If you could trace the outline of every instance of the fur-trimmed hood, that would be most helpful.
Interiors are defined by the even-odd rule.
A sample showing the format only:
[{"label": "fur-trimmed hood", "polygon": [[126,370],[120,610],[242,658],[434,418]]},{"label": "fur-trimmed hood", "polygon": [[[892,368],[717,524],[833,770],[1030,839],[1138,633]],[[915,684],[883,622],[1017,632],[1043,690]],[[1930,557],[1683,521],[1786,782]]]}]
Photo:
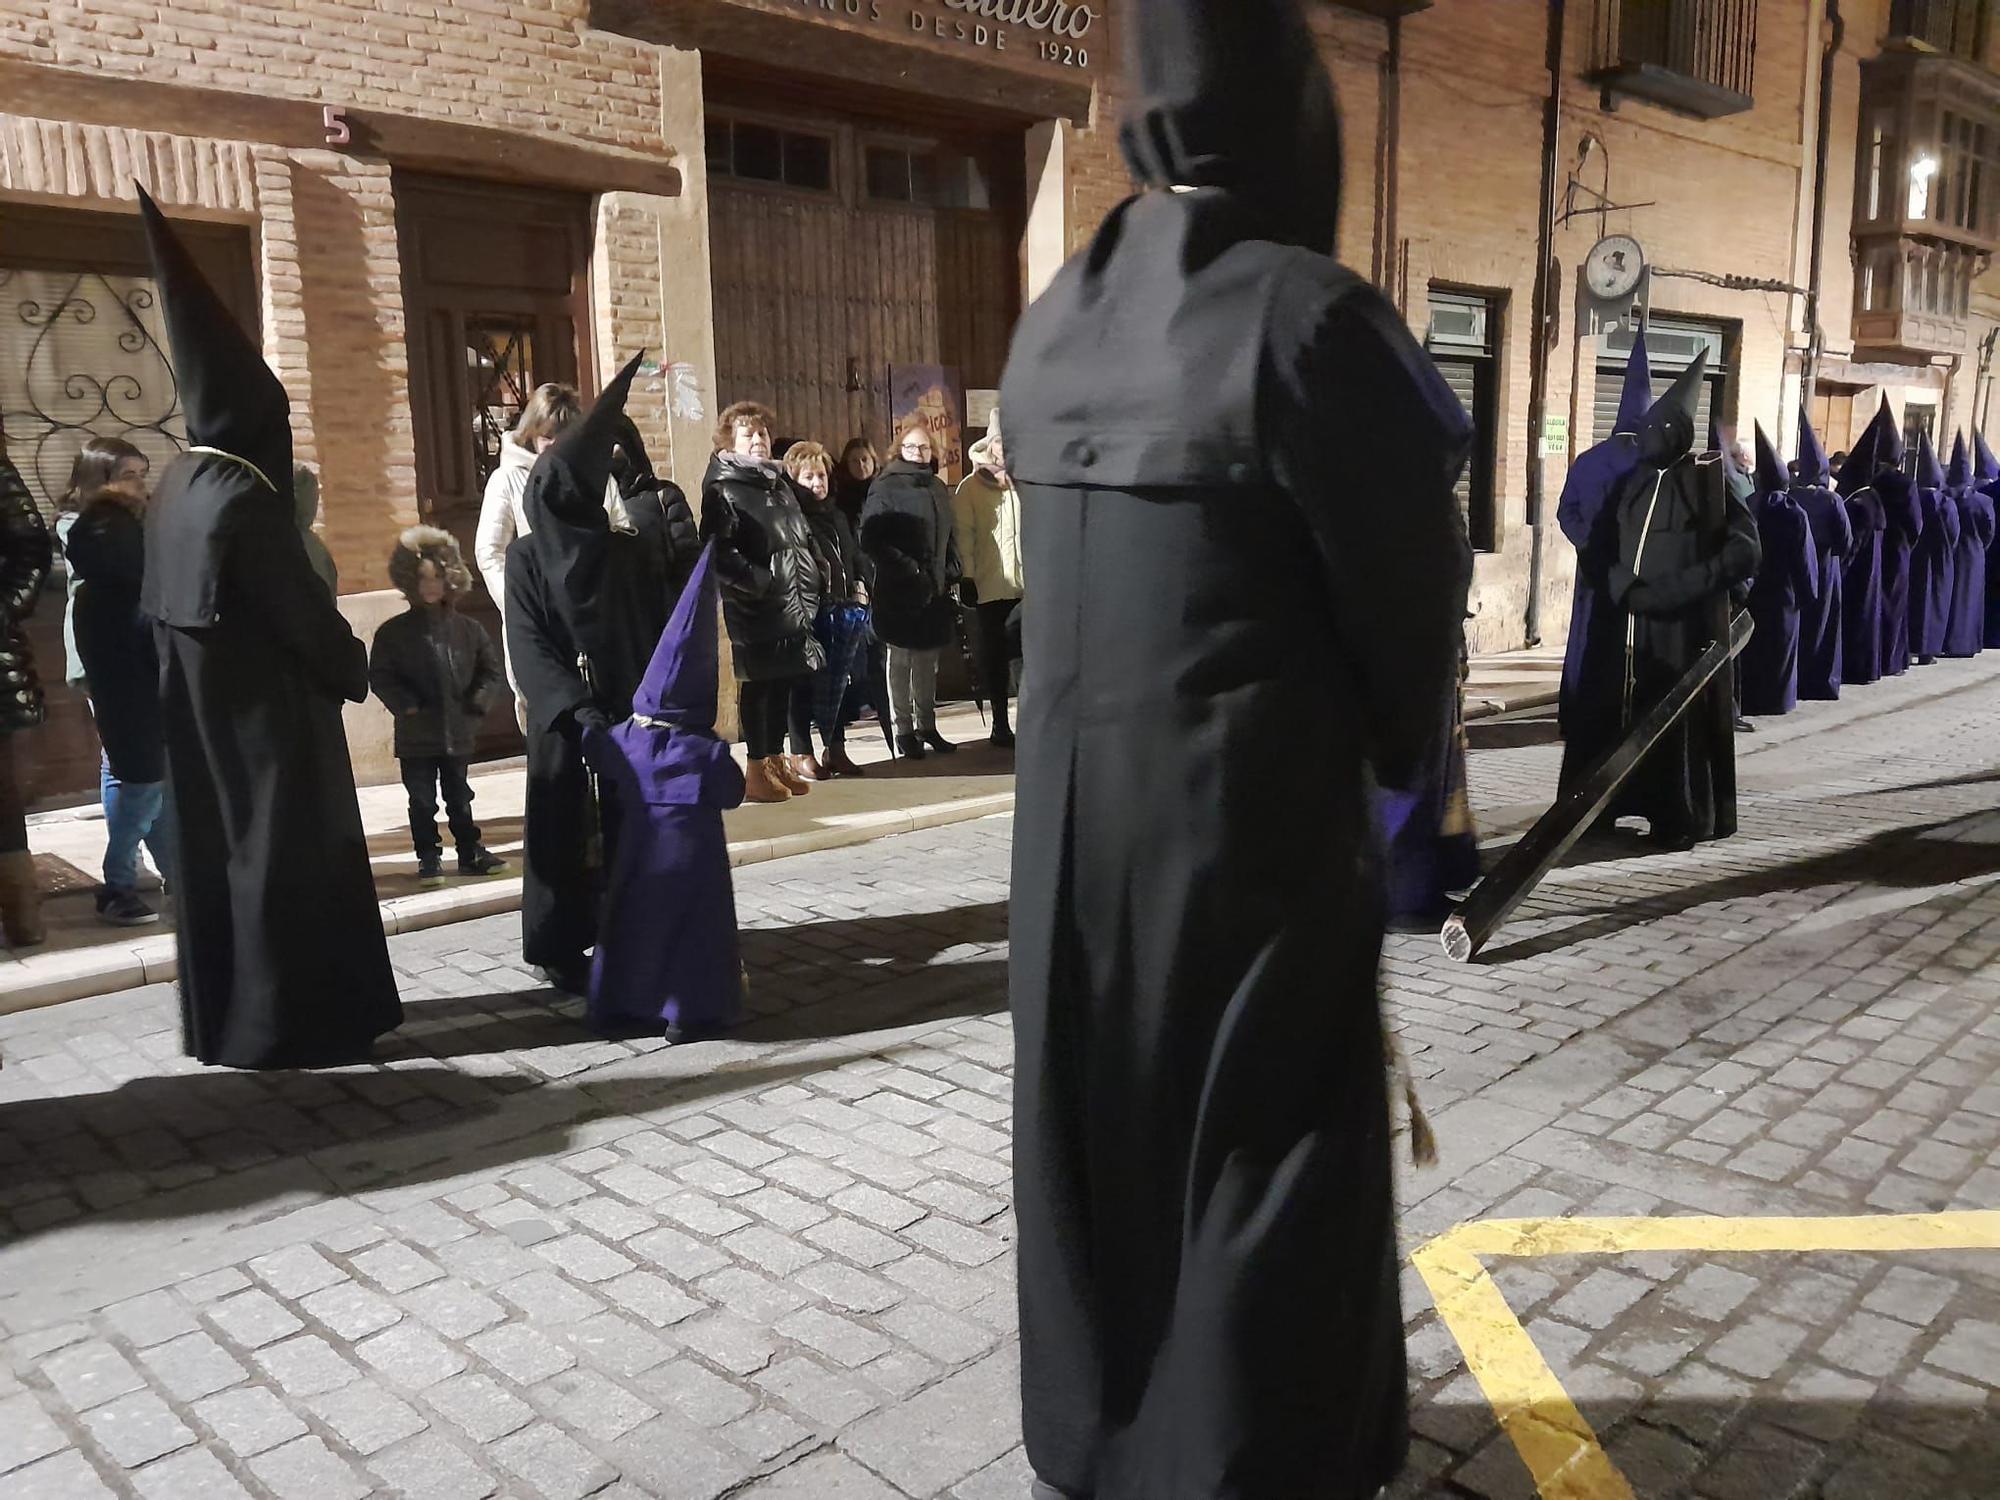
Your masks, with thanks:
[{"label": "fur-trimmed hood", "polygon": [[471,589],[471,577],[456,540],[450,533],[436,527],[417,525],[403,530],[389,561],[389,575],[392,583],[412,603],[418,603],[419,570],[424,562],[431,562],[444,579],[447,601],[454,600]]}]

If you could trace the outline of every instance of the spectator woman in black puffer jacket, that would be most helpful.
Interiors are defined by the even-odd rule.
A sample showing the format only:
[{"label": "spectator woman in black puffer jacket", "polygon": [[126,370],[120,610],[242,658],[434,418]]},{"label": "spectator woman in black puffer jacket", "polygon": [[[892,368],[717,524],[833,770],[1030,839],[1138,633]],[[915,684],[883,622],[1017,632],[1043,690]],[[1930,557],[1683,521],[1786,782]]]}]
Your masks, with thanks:
[{"label": "spectator woman in black puffer jacket", "polygon": [[930,433],[920,418],[906,420],[898,434],[896,454],[873,482],[863,515],[859,542],[874,568],[872,618],[875,635],[887,646],[887,674],[897,755],[921,760],[929,750],[948,754],[957,748],[940,734],[936,722],[936,676],[940,653],[954,641],[957,626],[954,593],[962,572],[953,541],[954,519],[952,495],[937,477],[937,463]]},{"label": "spectator woman in black puffer jacket", "polygon": [[794,687],[824,665],[823,650],[812,632],[820,601],[822,571],[810,528],[783,468],[772,458],[772,414],[759,404],[735,403],[722,413],[714,439],[715,454],[702,485],[701,532],[714,546],[713,567],[719,578],[735,673],[740,685],[740,710],[749,760],[745,796],[752,802],[780,802],[812,790],[783,757],[789,703]]}]

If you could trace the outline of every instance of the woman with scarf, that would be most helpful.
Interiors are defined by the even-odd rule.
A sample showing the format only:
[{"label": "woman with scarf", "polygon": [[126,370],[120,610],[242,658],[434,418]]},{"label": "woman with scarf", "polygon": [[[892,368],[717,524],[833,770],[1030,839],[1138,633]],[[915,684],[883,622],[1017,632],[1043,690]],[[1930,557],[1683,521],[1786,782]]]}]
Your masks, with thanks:
[{"label": "woman with scarf", "polygon": [[614,791],[591,776],[582,754],[583,737],[624,720],[671,611],[654,562],[636,535],[614,531],[604,501],[622,410],[641,355],[621,369],[588,413],[536,459],[523,494],[528,530],[507,549],[504,617],[508,654],[525,707],[528,756],[522,920],[524,957],[554,988],[582,995],[588,984],[586,952],[596,942],[601,873],[610,858],[603,841],[615,833]]},{"label": "woman with scarf", "polygon": [[896,754],[908,759],[923,759],[929,749],[946,755],[957,749],[936,727],[936,677],[940,652],[954,641],[957,623],[953,592],[960,578],[960,561],[953,542],[954,515],[951,494],[939,480],[932,438],[921,417],[906,420],[897,438],[897,457],[886,465],[871,487],[861,527],[861,546],[875,568],[873,619],[875,634],[887,647],[887,675]]},{"label": "woman with scarf", "polygon": [[811,786],[783,756],[792,691],[825,663],[824,651],[812,632],[821,597],[821,567],[808,524],[785,470],[772,458],[771,412],[756,403],[734,404],[722,413],[714,438],[715,453],[703,483],[701,530],[713,546],[713,566],[719,578],[749,762],[745,800],[771,804],[810,792]]}]

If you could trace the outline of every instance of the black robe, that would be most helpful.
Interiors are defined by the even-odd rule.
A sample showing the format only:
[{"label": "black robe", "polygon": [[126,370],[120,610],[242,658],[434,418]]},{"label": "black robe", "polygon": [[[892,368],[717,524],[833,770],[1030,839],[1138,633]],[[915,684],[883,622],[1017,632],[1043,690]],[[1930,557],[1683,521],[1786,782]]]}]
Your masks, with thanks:
[{"label": "black robe", "polygon": [[292,503],[237,460],[190,452],[168,465],[147,514],[144,610],[155,620],[169,783],[178,827],[180,874],[175,887],[180,990],[186,1047],[201,1061],[251,1069],[351,1063],[365,1056],[374,1038],[400,1024],[401,1010],[377,901],[341,715],[341,700],[362,702],[368,694],[366,653],[314,571],[292,515]]},{"label": "black robe", "polygon": [[[1613,598],[1631,614],[1626,721],[1633,724],[1670,692],[1710,644],[1728,634],[1732,591],[1753,577],[1760,562],[1756,520],[1730,485],[1724,462],[1684,456],[1665,470],[1641,469],[1628,480],[1618,505],[1620,556],[1611,573]],[[1646,817],[1656,838],[1672,846],[1731,836],[1737,827],[1731,674],[1725,670],[1642,760],[1620,797],[1618,811]]]},{"label": "black robe", "polygon": [[642,526],[637,535],[612,531],[602,501],[613,440],[636,358],[600,398],[590,414],[537,460],[524,498],[530,529],[509,546],[506,560],[504,617],[509,661],[526,708],[527,778],[524,829],[523,953],[526,963],[576,975],[598,935],[602,873],[611,857],[603,842],[617,827],[613,783],[593,781],[583,756],[582,737],[628,718],[633,700],[685,578],[667,553],[672,528]]},{"label": "black robe", "polygon": [[[1385,1056],[1376,985],[1385,900],[1369,773],[1406,788],[1447,733],[1470,560],[1451,487],[1468,435],[1461,409],[1380,293],[1308,245],[1331,243],[1298,220],[1326,207],[1290,180],[1333,183],[1337,153],[1314,129],[1278,118],[1257,132],[1258,161],[1290,184],[1157,192],[1127,200],[1021,320],[1003,386],[1010,465],[1022,493],[1024,550],[1037,608],[1026,615],[1011,914],[1011,995],[1016,1034],[1015,1159],[1025,1438],[1031,1464],[1048,1483],[1095,1500],[1283,1500],[1371,1495],[1398,1470],[1408,1440]],[[1265,97],[1284,98],[1287,71],[1318,67],[1310,40],[1292,31],[1260,47],[1251,33],[1203,47],[1201,67],[1255,66]],[[1202,18],[1217,28],[1299,25],[1296,11],[1235,0]],[[1128,150],[1144,155],[1190,133],[1128,129]],[[1200,184],[1203,165],[1153,162],[1149,179]],[[1150,20],[1140,48],[1176,39]],[[1308,746],[1314,774],[1285,769]]]}]

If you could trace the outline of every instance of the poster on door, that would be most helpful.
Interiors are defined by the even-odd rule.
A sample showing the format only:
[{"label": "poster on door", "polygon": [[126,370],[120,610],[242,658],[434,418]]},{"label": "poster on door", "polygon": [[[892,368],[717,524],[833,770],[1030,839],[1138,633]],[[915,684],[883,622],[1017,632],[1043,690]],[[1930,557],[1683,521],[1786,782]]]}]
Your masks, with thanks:
[{"label": "poster on door", "polygon": [[930,433],[942,480],[953,486],[963,477],[963,403],[959,371],[954,367],[922,365],[891,365],[889,372],[892,440],[908,418],[920,415]]}]

